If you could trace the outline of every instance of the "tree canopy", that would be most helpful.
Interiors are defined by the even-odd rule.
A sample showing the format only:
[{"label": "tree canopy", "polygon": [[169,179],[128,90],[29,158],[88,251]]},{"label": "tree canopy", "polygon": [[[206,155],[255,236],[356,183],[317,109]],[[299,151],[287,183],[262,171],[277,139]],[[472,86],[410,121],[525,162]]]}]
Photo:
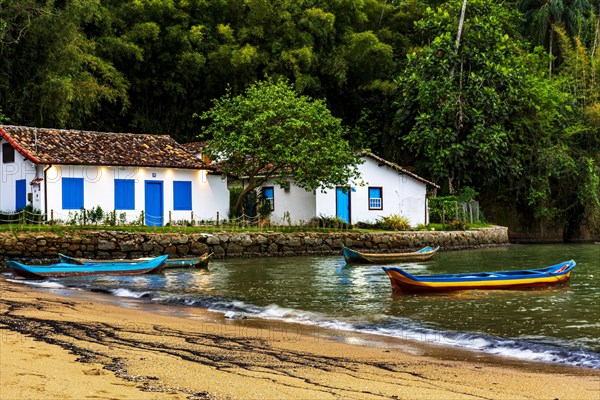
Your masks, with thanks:
[{"label": "tree canopy", "polygon": [[333,117],[322,100],[314,100],[306,96],[298,95],[290,84],[284,80],[267,79],[253,84],[242,94],[235,96],[228,93],[216,101],[213,107],[200,117],[211,122],[203,130],[203,135],[211,139],[206,143],[206,154],[210,159],[218,160],[220,170],[248,181],[236,202],[236,210],[241,209],[243,196],[271,179],[283,185],[292,179],[295,184],[308,190],[346,184],[351,178],[358,178],[357,166],[359,162],[357,155],[343,137],[344,129],[340,119]]},{"label": "tree canopy", "polygon": [[500,201],[534,225],[544,222],[557,226],[580,225],[600,231],[600,207],[598,203],[600,156],[600,4],[599,0],[515,1],[499,3],[489,0],[214,0],[0,0],[0,117],[5,123],[90,130],[169,134],[181,142],[190,141],[214,120],[192,117],[211,110],[214,99],[231,100],[267,76],[288,79],[297,95],[318,99],[343,126],[340,134],[356,149],[364,148],[438,182],[448,193],[469,184],[493,205]]}]

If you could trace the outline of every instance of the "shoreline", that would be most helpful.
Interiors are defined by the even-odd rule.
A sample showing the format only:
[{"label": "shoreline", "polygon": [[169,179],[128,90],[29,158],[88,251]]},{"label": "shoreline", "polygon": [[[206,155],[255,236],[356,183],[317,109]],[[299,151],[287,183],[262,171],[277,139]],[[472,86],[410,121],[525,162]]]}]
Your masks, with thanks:
[{"label": "shoreline", "polygon": [[[277,321],[256,319],[228,320],[220,315],[196,308],[176,313],[168,306],[142,304],[134,301],[116,301],[107,295],[86,292],[67,297],[8,282],[0,277],[0,332],[2,336],[2,388],[0,394],[4,398],[60,398],[61,392],[44,389],[34,382],[20,380],[18,385],[8,385],[23,374],[23,357],[37,360],[41,354],[51,354],[52,371],[64,371],[63,378],[69,381],[73,368],[83,376],[87,391],[98,394],[114,389],[120,394],[106,397],[133,398],[203,398],[225,399],[258,398],[389,398],[394,396],[407,398],[524,398],[597,399],[600,394],[600,370],[522,361],[430,344],[347,332],[339,332]],[[64,390],[77,390],[77,385]]]}]

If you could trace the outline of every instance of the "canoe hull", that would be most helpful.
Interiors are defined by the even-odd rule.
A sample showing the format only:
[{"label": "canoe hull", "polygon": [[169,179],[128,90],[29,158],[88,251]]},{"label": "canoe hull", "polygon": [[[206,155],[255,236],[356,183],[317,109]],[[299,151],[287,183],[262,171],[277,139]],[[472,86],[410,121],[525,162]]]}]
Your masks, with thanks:
[{"label": "canoe hull", "polygon": [[152,274],[163,272],[163,267],[162,267],[149,268],[130,271],[121,271],[97,272],[65,272],[67,271],[59,272],[48,272],[34,273],[25,270],[12,268],[13,275],[28,279],[43,279],[53,277],[61,278],[64,277],[91,276],[105,275],[126,276],[130,276]]},{"label": "canoe hull", "polygon": [[[423,293],[446,292],[466,290],[512,290],[541,288],[567,284],[570,279],[572,269],[575,265],[574,261],[560,263],[555,266],[536,270],[514,271],[483,273],[479,275],[488,275],[488,277],[477,278],[476,274],[456,274],[453,279],[451,275],[413,276],[397,268],[383,268],[389,277],[393,292],[398,293]],[[524,272],[520,276],[519,272]]]},{"label": "canoe hull", "polygon": [[440,247],[438,247],[429,251],[422,251],[426,249],[414,252],[404,253],[364,253],[344,247],[342,249],[344,257],[347,263],[362,264],[382,264],[400,262],[426,261],[432,258]]},{"label": "canoe hull", "polygon": [[51,277],[55,277],[59,278],[63,277],[86,276],[109,275],[115,275],[126,276],[159,273],[163,270],[165,261],[169,256],[161,256],[144,262],[138,263],[125,262],[99,263],[74,264],[62,263],[55,264],[48,266],[36,266],[26,265],[9,259],[7,263],[14,275],[30,279],[42,279]]}]

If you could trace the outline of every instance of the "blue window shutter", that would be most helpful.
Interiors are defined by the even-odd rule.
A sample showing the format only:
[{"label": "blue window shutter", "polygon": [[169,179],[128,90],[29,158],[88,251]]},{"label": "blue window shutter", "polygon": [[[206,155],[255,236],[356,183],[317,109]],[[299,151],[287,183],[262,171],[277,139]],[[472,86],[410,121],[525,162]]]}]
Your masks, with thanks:
[{"label": "blue window shutter", "polygon": [[127,179],[115,179],[115,210],[135,210],[135,180]]},{"label": "blue window shutter", "polygon": [[16,183],[16,198],[15,211],[19,211],[25,208],[26,204],[26,181],[27,180],[23,179],[21,180],[17,180]]},{"label": "blue window shutter", "polygon": [[192,210],[192,181],[174,181],[173,184],[174,199],[173,204],[174,210]]},{"label": "blue window shutter", "polygon": [[62,209],[76,209],[78,210],[84,208],[84,185],[83,178],[62,178]]},{"label": "blue window shutter", "polygon": [[369,198],[381,198],[381,189],[379,188],[369,188]]},{"label": "blue window shutter", "polygon": [[274,188],[272,187],[264,187],[263,190],[263,195],[265,199],[274,199]]}]

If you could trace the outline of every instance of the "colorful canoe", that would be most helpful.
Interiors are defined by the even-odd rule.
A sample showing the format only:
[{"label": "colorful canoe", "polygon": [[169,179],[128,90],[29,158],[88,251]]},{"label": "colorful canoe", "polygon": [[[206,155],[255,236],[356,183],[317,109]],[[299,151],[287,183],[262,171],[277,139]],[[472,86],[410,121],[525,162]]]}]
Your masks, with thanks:
[{"label": "colorful canoe", "polygon": [[347,263],[378,264],[415,261],[425,261],[431,259],[436,252],[438,251],[439,247],[434,248],[427,246],[420,250],[414,252],[402,253],[364,253],[344,247],[342,249],[344,257]]},{"label": "colorful canoe", "polygon": [[[170,258],[165,261],[164,269],[183,268],[207,268],[213,253],[206,253],[195,258],[178,258],[172,259]],[[109,260],[96,260],[83,258],[73,257],[62,254],[59,253],[60,263],[76,264],[80,265],[88,263],[96,263],[101,264],[115,262],[134,262],[138,263],[150,260],[150,258],[145,258],[126,260],[127,259]]]},{"label": "colorful canoe", "polygon": [[63,277],[93,275],[138,275],[156,273],[161,272],[168,257],[168,254],[142,262],[123,262],[95,263],[77,264],[61,263],[45,266],[27,265],[11,260],[7,261],[8,266],[15,275],[31,279],[42,279],[48,277]]},{"label": "colorful canoe", "polygon": [[478,289],[518,289],[537,288],[567,283],[576,262],[571,260],[544,268],[537,269],[506,271],[471,273],[426,275],[412,275],[400,268],[388,267],[382,267],[389,277],[394,292],[437,292]]}]

